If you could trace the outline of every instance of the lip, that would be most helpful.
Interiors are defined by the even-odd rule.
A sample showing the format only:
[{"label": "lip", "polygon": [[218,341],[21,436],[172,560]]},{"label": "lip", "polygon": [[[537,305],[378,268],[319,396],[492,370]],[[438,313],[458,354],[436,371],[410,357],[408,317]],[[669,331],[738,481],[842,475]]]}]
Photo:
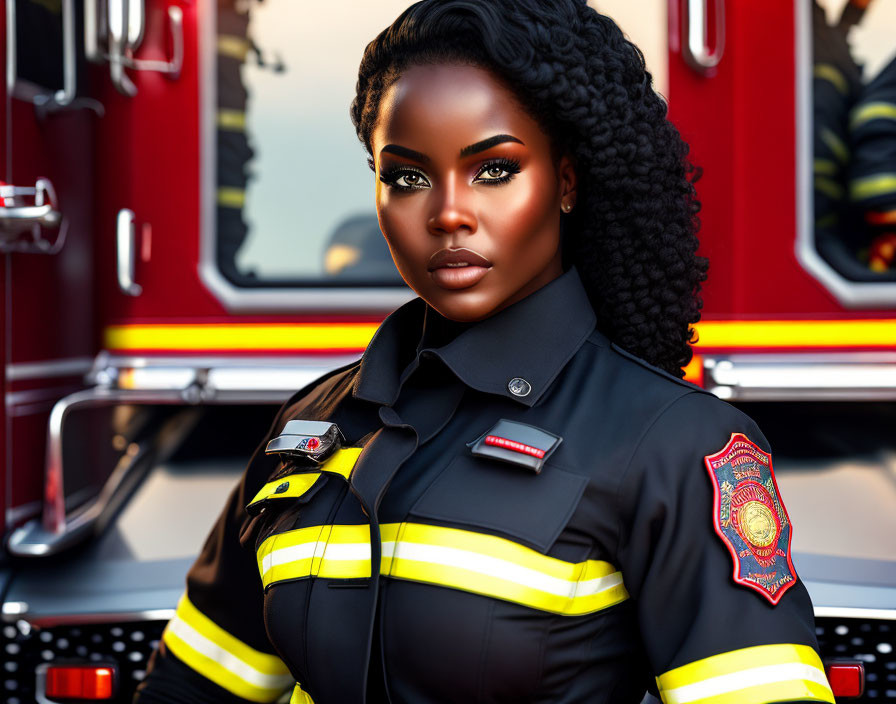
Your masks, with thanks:
[{"label": "lip", "polygon": [[437,251],[430,259],[428,265],[428,271],[433,271],[451,265],[461,265],[465,264],[469,266],[490,268],[492,264],[490,261],[475,251],[465,248],[461,248],[451,249],[448,248]]},{"label": "lip", "polygon": [[465,248],[449,249],[445,248],[435,253],[431,258],[428,264],[428,270],[432,279],[439,287],[450,290],[455,290],[469,288],[478,283],[488,272],[493,265],[490,261],[475,251]]}]

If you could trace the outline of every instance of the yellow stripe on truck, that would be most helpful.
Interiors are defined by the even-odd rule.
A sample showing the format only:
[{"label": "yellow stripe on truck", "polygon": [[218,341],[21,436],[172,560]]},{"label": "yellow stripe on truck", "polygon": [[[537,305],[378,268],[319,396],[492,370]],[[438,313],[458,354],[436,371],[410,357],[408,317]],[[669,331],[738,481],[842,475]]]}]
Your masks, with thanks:
[{"label": "yellow stripe on truck", "polygon": [[170,351],[261,350],[344,350],[359,351],[365,348],[378,327],[378,323],[295,323],[291,324],[154,324],[116,325],[105,328],[104,346],[111,351],[139,350],[143,351],[160,350]]}]

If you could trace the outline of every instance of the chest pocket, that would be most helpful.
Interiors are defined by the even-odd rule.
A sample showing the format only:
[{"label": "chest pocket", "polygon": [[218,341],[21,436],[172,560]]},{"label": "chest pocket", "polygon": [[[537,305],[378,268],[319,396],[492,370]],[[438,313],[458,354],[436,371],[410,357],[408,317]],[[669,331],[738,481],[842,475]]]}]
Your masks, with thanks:
[{"label": "chest pocket", "polygon": [[383,527],[384,576],[428,583],[474,593],[561,615],[580,615],[595,612],[626,599],[621,575],[611,563],[590,559],[572,562],[546,555],[573,515],[588,479],[547,463],[540,475],[490,459],[462,456],[455,458],[412,507],[409,522]]},{"label": "chest pocket", "polygon": [[486,529],[544,553],[548,551],[569,521],[579,502],[587,483],[586,478],[548,464],[540,474],[490,459],[458,455],[411,508],[411,515],[440,522],[454,523]]}]

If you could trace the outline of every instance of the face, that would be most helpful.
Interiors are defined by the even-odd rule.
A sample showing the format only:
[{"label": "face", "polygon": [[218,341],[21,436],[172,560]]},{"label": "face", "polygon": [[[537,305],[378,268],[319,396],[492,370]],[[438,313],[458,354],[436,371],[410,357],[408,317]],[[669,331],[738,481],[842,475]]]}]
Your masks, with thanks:
[{"label": "face", "polygon": [[561,206],[575,204],[575,174],[569,157],[554,158],[549,138],[520,105],[511,91],[489,71],[464,65],[422,65],[408,68],[383,96],[371,140],[376,176],[376,204],[379,222],[399,272],[410,287],[442,315],[456,321],[480,321],[537,290],[561,274],[560,228]]}]

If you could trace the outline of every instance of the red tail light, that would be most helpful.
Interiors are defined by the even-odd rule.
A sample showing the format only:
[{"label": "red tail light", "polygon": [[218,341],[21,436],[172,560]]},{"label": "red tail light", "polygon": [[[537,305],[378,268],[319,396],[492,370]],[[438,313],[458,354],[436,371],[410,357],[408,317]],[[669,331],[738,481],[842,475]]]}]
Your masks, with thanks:
[{"label": "red tail light", "polygon": [[864,667],[862,663],[847,662],[831,663],[826,666],[826,673],[835,698],[853,698],[862,696],[864,689]]},{"label": "red tail light", "polygon": [[115,673],[114,668],[107,666],[86,665],[80,666],[50,666],[46,669],[46,698],[64,700],[68,699],[95,700],[111,699],[114,695]]}]

